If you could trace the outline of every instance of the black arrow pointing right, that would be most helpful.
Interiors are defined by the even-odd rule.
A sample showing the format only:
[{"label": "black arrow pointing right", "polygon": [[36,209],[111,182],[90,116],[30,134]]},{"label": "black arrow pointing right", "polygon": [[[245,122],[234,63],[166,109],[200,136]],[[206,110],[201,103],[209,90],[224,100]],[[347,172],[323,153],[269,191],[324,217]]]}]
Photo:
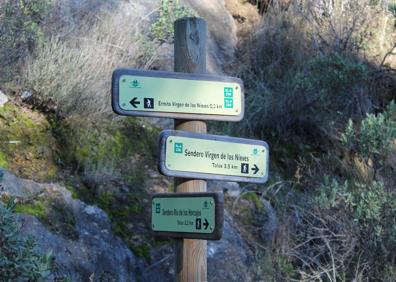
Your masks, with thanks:
[{"label": "black arrow pointing right", "polygon": [[207,220],[208,219],[204,219],[204,221],[203,225],[205,228],[205,230],[208,228],[209,224]]},{"label": "black arrow pointing right", "polygon": [[136,104],[137,105],[141,104],[139,103],[141,102],[137,101],[137,97],[134,97],[130,102],[130,104],[135,108],[137,108]]},{"label": "black arrow pointing right", "polygon": [[260,170],[259,169],[255,163],[253,168],[252,166],[252,172],[253,170],[254,174],[258,174],[256,173]]}]

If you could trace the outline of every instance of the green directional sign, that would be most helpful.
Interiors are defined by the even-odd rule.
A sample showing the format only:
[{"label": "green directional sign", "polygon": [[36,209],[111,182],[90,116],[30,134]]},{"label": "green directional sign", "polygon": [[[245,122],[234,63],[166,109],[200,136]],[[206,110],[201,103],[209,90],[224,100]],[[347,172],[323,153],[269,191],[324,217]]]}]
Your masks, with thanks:
[{"label": "green directional sign", "polygon": [[183,119],[217,120],[228,121],[239,121],[243,118],[244,108],[243,82],[238,78],[218,76],[203,74],[192,74],[172,72],[151,71],[128,69],[118,69],[113,72],[112,83],[112,105],[115,112],[122,115],[159,117],[165,117]]},{"label": "green directional sign", "polygon": [[166,175],[186,178],[213,179],[232,181],[263,183],[267,181],[268,177],[269,152],[268,145],[263,141],[222,136],[200,134],[181,131],[170,130],[166,130],[161,133],[160,140],[161,140],[160,167],[161,172]]},{"label": "green directional sign", "polygon": [[223,195],[220,193],[161,193],[152,195],[151,228],[154,235],[159,235],[171,237],[207,239],[220,239],[222,233],[223,219]]}]

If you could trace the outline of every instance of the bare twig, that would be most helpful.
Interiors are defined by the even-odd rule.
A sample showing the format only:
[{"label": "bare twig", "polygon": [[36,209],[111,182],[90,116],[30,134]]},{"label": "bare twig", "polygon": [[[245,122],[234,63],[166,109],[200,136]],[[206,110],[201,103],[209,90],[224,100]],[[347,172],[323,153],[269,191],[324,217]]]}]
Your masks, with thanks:
[{"label": "bare twig", "polygon": [[394,44],[390,50],[385,54],[380,64],[381,67],[383,67],[385,63],[385,62],[389,56],[391,56],[396,55],[396,52],[393,51],[396,49],[396,43],[394,43]]}]

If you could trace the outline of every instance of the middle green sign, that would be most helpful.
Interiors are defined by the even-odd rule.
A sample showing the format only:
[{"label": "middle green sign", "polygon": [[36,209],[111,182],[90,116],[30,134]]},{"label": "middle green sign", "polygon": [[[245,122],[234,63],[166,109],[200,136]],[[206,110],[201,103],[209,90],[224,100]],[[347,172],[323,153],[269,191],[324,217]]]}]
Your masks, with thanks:
[{"label": "middle green sign", "polygon": [[203,134],[172,130],[164,130],[160,136],[160,170],[164,175],[187,178],[202,179],[214,179],[228,181],[263,183],[267,181],[268,177],[269,150],[267,145],[264,141],[232,137]]}]

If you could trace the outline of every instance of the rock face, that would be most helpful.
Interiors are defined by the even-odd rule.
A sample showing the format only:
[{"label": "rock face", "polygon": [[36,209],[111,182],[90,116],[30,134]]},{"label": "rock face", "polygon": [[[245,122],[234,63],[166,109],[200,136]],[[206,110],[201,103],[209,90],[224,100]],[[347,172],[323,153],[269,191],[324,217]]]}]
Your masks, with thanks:
[{"label": "rock face", "polygon": [[[234,60],[234,53],[237,42],[237,28],[231,13],[227,10],[225,0],[181,0],[180,5],[191,8],[198,16],[203,18],[208,22],[207,57],[207,68],[209,73],[222,74],[227,71],[227,65]],[[137,0],[117,1],[113,0],[107,1],[101,0],[95,1],[70,0],[66,1],[60,1],[59,6],[57,19],[61,18],[66,22],[72,21],[77,26],[83,24],[81,21],[85,20],[84,15],[89,13],[96,14],[101,11],[108,11],[113,9],[117,5],[121,5],[121,12],[124,19],[138,16],[138,20],[136,24],[139,25],[139,29],[148,29],[153,19],[157,16],[156,11],[161,5],[160,0]],[[173,71],[173,44],[163,43],[156,50],[156,59],[152,66],[156,69]],[[64,26],[70,26],[70,24]]]},{"label": "rock face", "polygon": [[227,65],[231,63],[234,59],[234,55],[237,42],[237,28],[234,20],[230,12],[228,11],[224,0],[203,0],[199,1],[191,0],[185,0],[184,2],[197,12],[198,16],[206,20],[208,25],[208,32],[207,51],[208,55],[207,68],[209,73],[222,74],[227,71]]},{"label": "rock face", "polygon": [[239,196],[241,192],[241,190],[240,185],[236,182],[215,181],[210,180],[212,181],[207,181],[207,190],[210,192],[222,192],[226,195],[224,196],[235,198]]},{"label": "rock face", "polygon": [[[227,65],[231,63],[234,59],[234,54],[237,42],[237,28],[234,20],[230,12],[226,9],[224,0],[202,0],[198,1],[192,0],[184,0],[179,3],[184,6],[189,7],[200,17],[206,20],[208,24],[207,53],[207,73],[220,74],[227,72]],[[130,15],[141,15],[141,21],[149,26],[150,22],[149,20],[154,18],[156,14],[152,12],[160,5],[159,1],[149,0],[138,0],[136,1],[126,1],[121,3],[123,12],[126,18]],[[156,51],[156,59],[153,63],[154,69],[173,71],[173,44],[167,43],[162,43]]]},{"label": "rock face", "polygon": [[[173,246],[172,241],[159,241],[150,248],[150,263],[135,256],[121,239],[113,234],[109,218],[104,211],[95,206],[85,204],[79,200],[73,199],[71,192],[61,185],[57,184],[40,184],[33,181],[19,178],[4,170],[3,175],[0,179],[0,199],[15,197],[21,205],[36,205],[41,202],[46,208],[46,215],[33,216],[26,214],[20,214],[19,219],[22,225],[22,234],[35,236],[42,252],[53,251],[55,269],[52,279],[69,277],[73,281],[101,281],[172,281],[175,273]],[[243,228],[225,208],[223,238],[218,241],[208,241],[207,253],[208,257],[208,281],[254,281],[255,274],[254,263],[254,256],[244,237]],[[258,240],[270,246],[277,223],[275,212],[267,201],[263,200],[263,204],[267,211],[269,219],[261,225],[261,233],[257,234]],[[208,186],[208,191],[224,191],[228,206],[242,196],[239,192],[240,188],[237,183],[229,182],[209,181]],[[159,192],[172,184],[167,181],[162,183],[157,182],[146,183],[153,191]],[[252,203],[244,204],[246,200],[237,202],[240,210],[255,209]],[[73,216],[61,216],[66,213]],[[52,221],[61,221],[58,225]],[[61,207],[61,214],[56,214]],[[149,230],[141,231],[148,234]],[[150,178],[156,178],[154,173]]]},{"label": "rock face", "polygon": [[20,214],[19,218],[22,225],[21,232],[27,236],[32,235],[36,238],[41,249],[45,252],[52,250],[54,259],[55,271],[50,280],[69,277],[73,281],[89,281],[90,277],[95,281],[135,281],[135,274],[137,260],[124,242],[112,233],[110,221],[104,211],[94,206],[90,206],[78,200],[72,199],[71,193],[64,187],[58,184],[39,184],[32,181],[20,179],[6,171],[1,182],[0,197],[13,196],[20,202],[34,198],[50,198],[54,201],[66,205],[74,216],[72,223],[77,235],[73,240],[59,231],[51,230],[35,217],[27,214]]},{"label": "rock face", "polygon": [[[31,203],[32,199],[50,199],[60,205],[66,206],[71,212],[74,218],[70,224],[75,230],[76,235],[65,234],[58,225],[56,230],[51,226],[47,226],[48,222],[41,215],[40,219],[34,216],[22,213],[18,217],[22,225],[21,232],[27,236],[32,235],[36,238],[41,249],[45,252],[52,250],[54,258],[55,269],[52,279],[56,279],[69,277],[73,281],[86,281],[90,279],[106,281],[173,281],[175,270],[174,265],[173,244],[169,242],[163,242],[159,245],[151,248],[150,255],[152,263],[148,264],[141,259],[135,257],[124,242],[112,233],[109,219],[105,212],[96,206],[88,205],[78,200],[73,199],[71,193],[64,186],[57,184],[40,184],[33,181],[19,178],[7,171],[3,171],[3,176],[0,180],[0,198],[15,197],[19,203]],[[224,230],[222,239],[218,241],[208,241],[208,281],[251,281],[255,271],[250,266],[253,256],[249,248],[238,231],[231,215],[225,210]]]},{"label": "rock face", "polygon": [[278,227],[278,219],[275,211],[270,202],[265,199],[261,199],[262,202],[266,210],[267,215],[267,219],[261,230],[259,238],[260,237],[265,246],[270,246],[274,238],[276,231]]},{"label": "rock face", "polygon": [[225,210],[224,219],[224,231],[222,239],[218,241],[208,241],[208,247],[207,251],[208,259],[208,279],[211,281],[251,281],[254,271],[250,266],[253,259],[253,255],[243,239],[236,229],[231,215]]},{"label": "rock face", "polygon": [[1,91],[0,92],[0,107],[3,107],[5,103],[9,102],[8,101],[8,97]]}]

